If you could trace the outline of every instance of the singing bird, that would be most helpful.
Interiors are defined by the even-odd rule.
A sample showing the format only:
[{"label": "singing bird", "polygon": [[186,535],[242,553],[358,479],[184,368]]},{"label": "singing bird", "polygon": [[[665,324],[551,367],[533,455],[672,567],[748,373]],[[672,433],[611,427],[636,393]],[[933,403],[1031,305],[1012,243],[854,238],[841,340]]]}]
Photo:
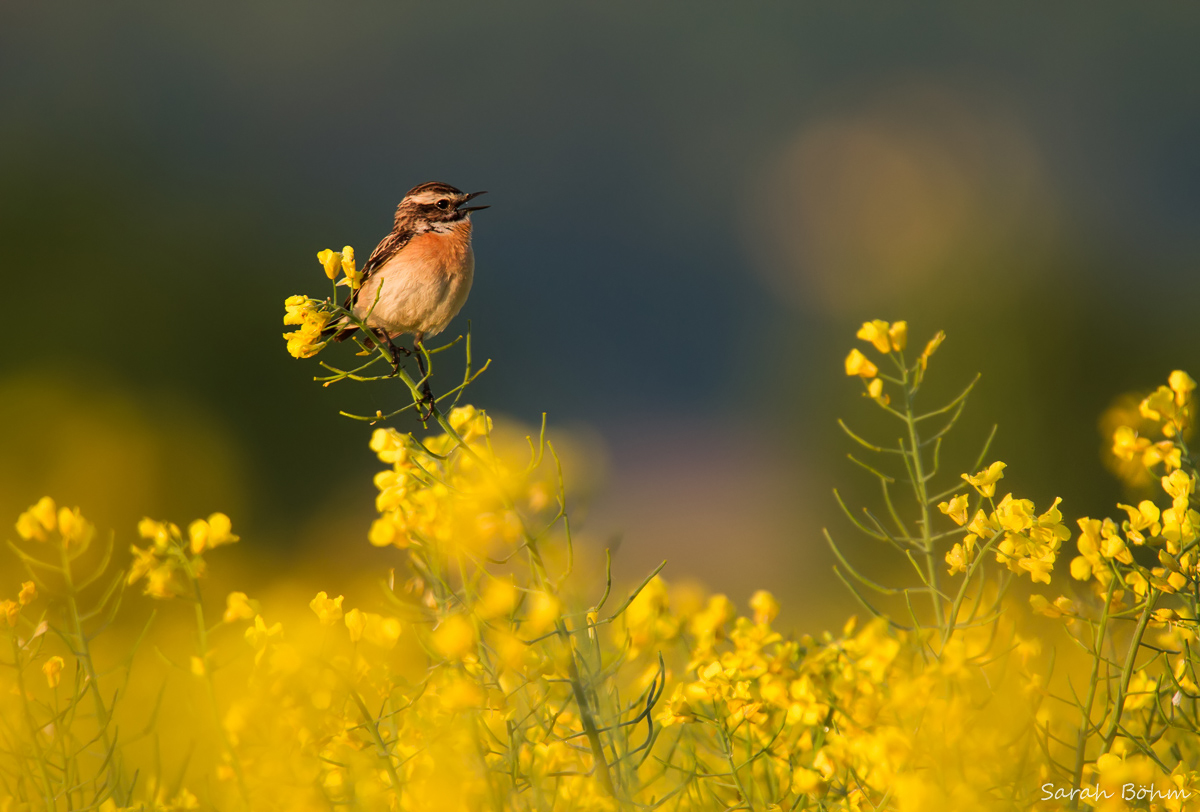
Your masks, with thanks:
[{"label": "singing bird", "polygon": [[[408,192],[396,209],[392,231],[379,243],[361,269],[362,281],[358,290],[351,292],[343,306],[389,342],[403,334],[413,334],[415,345],[443,330],[464,305],[472,284],[475,264],[471,241],[471,213],[489,207],[463,205],[485,192],[465,193],[445,183],[429,182],[415,187]],[[354,334],[358,328],[341,323],[328,327],[328,333],[341,342]]]}]

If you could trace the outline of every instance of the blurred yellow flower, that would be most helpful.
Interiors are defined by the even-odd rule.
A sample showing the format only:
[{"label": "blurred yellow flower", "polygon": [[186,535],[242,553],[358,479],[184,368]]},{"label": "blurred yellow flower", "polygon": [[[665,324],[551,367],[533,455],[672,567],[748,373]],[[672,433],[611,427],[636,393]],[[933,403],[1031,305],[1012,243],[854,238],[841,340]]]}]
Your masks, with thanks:
[{"label": "blurred yellow flower", "polygon": [[398,510],[390,510],[378,519],[374,520],[368,532],[368,540],[373,546],[380,547],[394,546],[401,549],[408,547],[411,541],[408,535],[408,525],[402,513]]},{"label": "blurred yellow flower", "polygon": [[762,625],[770,624],[778,615],[780,608],[778,601],[771,593],[765,590],[758,590],[752,596],[749,603],[754,614],[754,623]]},{"label": "blurred yellow flower", "polygon": [[864,378],[874,378],[878,373],[878,368],[856,348],[851,350],[845,361],[845,371],[848,376],[858,376]]},{"label": "blurred yellow flower", "polygon": [[883,393],[883,380],[880,378],[874,378],[869,383],[867,389],[867,395],[873,400],[881,405],[886,406],[890,403],[890,397]]},{"label": "blurred yellow flower", "polygon": [[464,441],[469,442],[488,435],[492,429],[492,421],[486,414],[470,405],[453,408],[447,418],[453,429],[461,435]]},{"label": "blurred yellow flower", "polygon": [[143,591],[147,595],[156,599],[165,600],[171,599],[185,592],[185,587],[177,573],[178,565],[174,560],[168,560],[151,569],[146,574],[147,581]]},{"label": "blurred yellow flower", "polygon": [[43,664],[42,669],[49,687],[54,688],[60,684],[61,676],[64,666],[64,661],[62,657],[57,655],[51,657]]},{"label": "blurred yellow flower", "polygon": [[494,578],[489,580],[475,609],[478,616],[484,620],[510,615],[515,608],[518,597],[517,587],[509,580],[498,578]]},{"label": "blurred yellow flower", "polygon": [[892,348],[888,322],[880,320],[875,320],[870,322],[865,322],[856,334],[857,338],[872,343],[876,350],[885,354],[890,352]]},{"label": "blurred yellow flower", "polygon": [[331,626],[343,618],[342,606],[344,597],[340,595],[336,598],[330,599],[325,591],[319,591],[308,605],[317,616],[321,624],[325,626]]},{"label": "blurred yellow flower", "polygon": [[432,642],[437,651],[449,660],[461,660],[474,653],[476,645],[476,636],[474,627],[469,618],[462,614],[455,614],[444,618],[432,632]]},{"label": "blurred yellow flower", "polygon": [[20,612],[21,604],[8,598],[0,602],[0,615],[3,615],[8,626],[12,627],[16,625]]},{"label": "blurred yellow flower", "polygon": [[138,532],[141,537],[153,541],[154,551],[160,555],[166,552],[172,538],[179,536],[179,529],[174,524],[156,521],[146,517],[141,520],[138,525]]},{"label": "blurred yellow flower", "polygon": [[390,649],[394,647],[402,631],[401,623],[397,618],[384,616],[374,613],[361,613],[362,622],[361,633],[362,639],[371,644],[383,649]]},{"label": "blurred yellow flower", "polygon": [[260,663],[270,644],[281,637],[283,632],[282,622],[278,622],[271,626],[267,626],[261,614],[255,616],[254,624],[246,629],[244,633],[244,639],[256,650],[255,659],[256,666]]},{"label": "blurred yellow flower", "polygon": [[404,464],[408,458],[408,441],[406,436],[392,428],[376,428],[372,434],[369,444],[370,449],[375,452],[381,462],[391,464]]},{"label": "blurred yellow flower", "polygon": [[231,623],[241,620],[248,620],[254,617],[258,612],[257,602],[249,599],[245,592],[235,591],[228,594],[226,600],[226,606],[223,616],[224,623]]},{"label": "blurred yellow flower", "polygon": [[85,547],[90,543],[95,531],[94,525],[82,516],[78,507],[70,509],[64,508],[59,509],[58,518],[58,527],[64,546],[76,546]]},{"label": "blurred yellow flower", "polygon": [[1182,406],[1186,404],[1192,392],[1196,387],[1196,381],[1191,378],[1187,373],[1181,370],[1175,370],[1169,375],[1168,384],[1170,388],[1175,394],[1175,402],[1177,406]]},{"label": "blurred yellow flower", "polygon": [[57,512],[54,500],[50,496],[45,496],[18,517],[16,528],[19,535],[26,540],[46,541],[49,533],[57,528]]},{"label": "blurred yellow flower", "polygon": [[198,555],[208,549],[239,541],[239,537],[231,533],[231,522],[228,516],[218,512],[210,515],[207,520],[197,519],[189,525],[188,530],[190,550],[194,555]]},{"label": "blurred yellow flower", "polygon": [[562,613],[562,603],[557,597],[544,591],[533,591],[528,600],[528,613],[525,619],[529,633],[536,635],[541,634],[552,628],[559,619]]},{"label": "blurred yellow flower", "polygon": [[918,379],[923,376],[927,369],[929,359],[937,350],[946,338],[944,331],[939,331],[927,344],[918,359],[919,374]]},{"label": "blurred yellow flower", "polygon": [[18,596],[18,600],[21,606],[26,606],[37,598],[37,591],[34,581],[27,581],[22,583]]}]

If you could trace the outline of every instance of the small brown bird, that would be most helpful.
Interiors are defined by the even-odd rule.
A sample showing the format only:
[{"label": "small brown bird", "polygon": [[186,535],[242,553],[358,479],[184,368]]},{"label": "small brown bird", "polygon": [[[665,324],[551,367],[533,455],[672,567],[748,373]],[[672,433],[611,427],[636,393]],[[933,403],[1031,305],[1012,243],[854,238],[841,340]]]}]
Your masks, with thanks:
[{"label": "small brown bird", "polygon": [[[443,330],[460,310],[468,297],[474,275],[474,256],[471,244],[471,213],[488,207],[462,205],[485,192],[464,193],[446,183],[428,182],[411,189],[397,207],[392,231],[377,246],[361,269],[362,283],[358,290],[351,292],[343,306],[389,341],[405,334],[413,334],[415,345]],[[339,342],[350,337],[358,328],[341,323],[326,330]]]}]

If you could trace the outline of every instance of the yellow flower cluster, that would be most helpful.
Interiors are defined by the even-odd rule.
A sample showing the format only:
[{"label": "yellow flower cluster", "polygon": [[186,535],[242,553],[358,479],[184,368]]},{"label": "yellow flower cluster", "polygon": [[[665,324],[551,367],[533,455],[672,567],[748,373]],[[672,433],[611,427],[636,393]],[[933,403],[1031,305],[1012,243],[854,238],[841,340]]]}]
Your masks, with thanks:
[{"label": "yellow flower cluster", "polygon": [[282,322],[286,325],[296,325],[299,329],[282,334],[287,341],[287,350],[294,358],[308,358],[318,353],[325,346],[320,335],[333,314],[323,307],[323,303],[302,295],[294,295],[285,300],[286,313]]},{"label": "yellow flower cluster", "polygon": [[[908,322],[902,321],[891,323],[881,320],[865,321],[855,336],[870,344],[880,353],[891,357],[902,367],[902,355],[907,346]],[[879,368],[856,347],[851,350],[844,363],[846,375],[860,377],[865,383],[867,396],[886,407],[890,402],[890,397],[883,393],[884,379],[897,383],[896,379],[881,374]],[[926,371],[929,359],[946,337],[940,331],[926,346],[918,358],[916,380],[918,384]]]},{"label": "yellow flower cluster", "polygon": [[1062,499],[1058,499],[1044,512],[1037,515],[1033,501],[1026,499],[1016,499],[1009,493],[996,504],[994,500],[996,484],[1004,475],[1005,463],[998,461],[974,475],[963,474],[962,478],[976,489],[979,496],[989,501],[993,510],[989,512],[979,509],[968,523],[968,497],[962,493],[937,506],[959,526],[966,526],[968,533],[945,554],[950,574],[967,571],[975,559],[979,545],[995,546],[996,560],[1018,574],[1027,573],[1034,582],[1048,583],[1061,544],[1070,538],[1070,532],[1063,523],[1063,518],[1058,506]]},{"label": "yellow flower cluster", "polygon": [[130,549],[134,559],[126,579],[129,586],[146,577],[144,594],[160,599],[168,599],[192,592],[191,579],[202,577],[205,571],[205,562],[201,556],[206,550],[239,541],[239,537],[233,534],[230,518],[222,513],[214,513],[207,520],[197,519],[189,525],[186,539],[176,524],[143,518],[138,526],[139,535],[152,543],[144,549],[132,544]]},{"label": "yellow flower cluster", "polygon": [[392,466],[375,475],[376,507],[381,514],[371,527],[367,538],[375,546],[405,548],[414,545],[430,548],[451,547],[476,556],[510,547],[520,541],[524,528],[515,506],[519,502],[535,512],[548,506],[549,483],[543,478],[530,477],[531,471],[519,472],[505,463],[495,449],[515,445],[513,437],[491,439],[492,420],[472,406],[454,407],[447,420],[465,445],[459,449],[452,434],[442,434],[420,443],[392,429],[376,429],[369,444],[380,460]]},{"label": "yellow flower cluster", "polygon": [[1137,467],[1127,473],[1127,478],[1136,479],[1141,472],[1137,469],[1152,470],[1161,465],[1164,472],[1168,473],[1181,467],[1184,448],[1182,441],[1192,428],[1193,393],[1197,383],[1185,372],[1177,370],[1170,374],[1167,385],[1161,386],[1138,403],[1136,415],[1124,415],[1126,420],[1136,417],[1139,424],[1164,438],[1156,442],[1139,432],[1139,427],[1122,422],[1112,433],[1112,453],[1116,460],[1125,463],[1136,463]]},{"label": "yellow flower cluster", "polygon": [[16,626],[21,610],[35,600],[37,596],[36,584],[32,581],[27,581],[22,583],[16,600],[8,599],[0,601],[0,615],[10,628]]},{"label": "yellow flower cluster", "polygon": [[323,268],[328,279],[335,280],[340,272],[344,274],[343,278],[336,283],[340,285],[350,286],[355,291],[361,286],[362,275],[356,268],[354,250],[351,246],[345,246],[341,252],[336,252],[329,249],[325,249],[318,253],[317,257]]},{"label": "yellow flower cluster", "polygon": [[54,500],[47,495],[20,515],[16,524],[16,530],[22,539],[43,542],[50,539],[50,534],[57,532],[61,544],[67,548],[87,548],[94,535],[94,526],[82,517],[78,508],[69,509],[65,507],[57,508]]},{"label": "yellow flower cluster", "polygon": [[[1079,520],[1080,534],[1077,543],[1080,555],[1071,562],[1071,575],[1082,582],[1092,579],[1105,591],[1116,581],[1115,590],[1128,589],[1142,599],[1151,591],[1166,594],[1192,590],[1197,581],[1197,540],[1200,536],[1200,514],[1192,505],[1197,481],[1185,440],[1192,426],[1192,396],[1197,383],[1182,370],[1170,373],[1168,383],[1140,401],[1139,415],[1165,437],[1156,443],[1140,435],[1132,426],[1118,426],[1113,433],[1113,456],[1133,466],[1137,481],[1156,481],[1171,503],[1163,509],[1147,498],[1134,505],[1118,504],[1128,517],[1119,523],[1111,519],[1097,520],[1085,517]],[[1160,566],[1147,568],[1137,561],[1133,551],[1138,547],[1154,550]]]},{"label": "yellow flower cluster", "polygon": [[[897,367],[887,376],[860,352],[846,368],[905,430],[894,448],[866,447],[903,457],[914,503],[902,507],[889,488],[899,479],[880,472],[888,521],[858,525],[918,567],[914,587],[890,587],[859,576],[860,583],[900,602],[905,612],[893,618],[859,597],[874,618],[846,623],[839,634],[794,635],[777,628],[781,602],[766,590],[753,593],[744,613],[727,596],[671,585],[655,572],[627,592],[580,564],[567,514],[561,459],[545,434],[526,437],[470,406],[429,414],[441,429],[423,438],[379,427],[369,445],[385,468],[375,476],[377,516],[367,540],[396,563],[374,601],[306,584],[264,585],[258,601],[239,590],[205,595],[207,551],[239,541],[221,512],[185,527],[144,518],[127,568],[112,573],[109,555],[85,555],[95,531],[81,515],[44,498],[18,518],[15,551],[30,576],[14,599],[0,601],[0,719],[0,809],[184,810],[188,809],[513,810],[876,810],[1131,809],[1196,810],[1200,805],[1200,649],[1197,645],[1196,555],[1200,545],[1195,472],[1185,441],[1193,386],[1181,372],[1144,403],[1169,446],[1140,447],[1130,459],[1153,468],[1164,498],[1120,506],[1121,520],[1083,520],[1071,574],[1093,594],[1012,602],[1009,587],[1021,575],[1049,584],[1059,549],[1070,537],[1057,500],[1040,513],[1030,500],[996,494],[1007,467],[998,461],[973,474],[937,473],[937,453],[911,403],[942,334],[906,363],[907,325],[875,321],[857,334]],[[155,623],[119,629],[118,614],[149,603],[121,593],[139,581],[150,598],[184,598],[159,607]],[[1034,613],[1052,618],[1073,640],[1057,646]],[[331,279],[346,268],[346,251],[321,257]],[[902,394],[894,406],[874,383],[886,380]],[[948,585],[939,562],[944,558],[958,578]]]}]

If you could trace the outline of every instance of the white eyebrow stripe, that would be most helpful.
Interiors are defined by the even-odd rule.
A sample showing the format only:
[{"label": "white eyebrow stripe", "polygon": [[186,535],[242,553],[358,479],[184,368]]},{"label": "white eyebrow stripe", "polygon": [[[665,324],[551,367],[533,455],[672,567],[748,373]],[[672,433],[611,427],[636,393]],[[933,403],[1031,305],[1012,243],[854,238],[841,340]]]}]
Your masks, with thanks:
[{"label": "white eyebrow stripe", "polygon": [[445,193],[433,191],[428,191],[419,193],[407,199],[418,204],[433,204],[442,199],[449,197],[449,195]]}]

